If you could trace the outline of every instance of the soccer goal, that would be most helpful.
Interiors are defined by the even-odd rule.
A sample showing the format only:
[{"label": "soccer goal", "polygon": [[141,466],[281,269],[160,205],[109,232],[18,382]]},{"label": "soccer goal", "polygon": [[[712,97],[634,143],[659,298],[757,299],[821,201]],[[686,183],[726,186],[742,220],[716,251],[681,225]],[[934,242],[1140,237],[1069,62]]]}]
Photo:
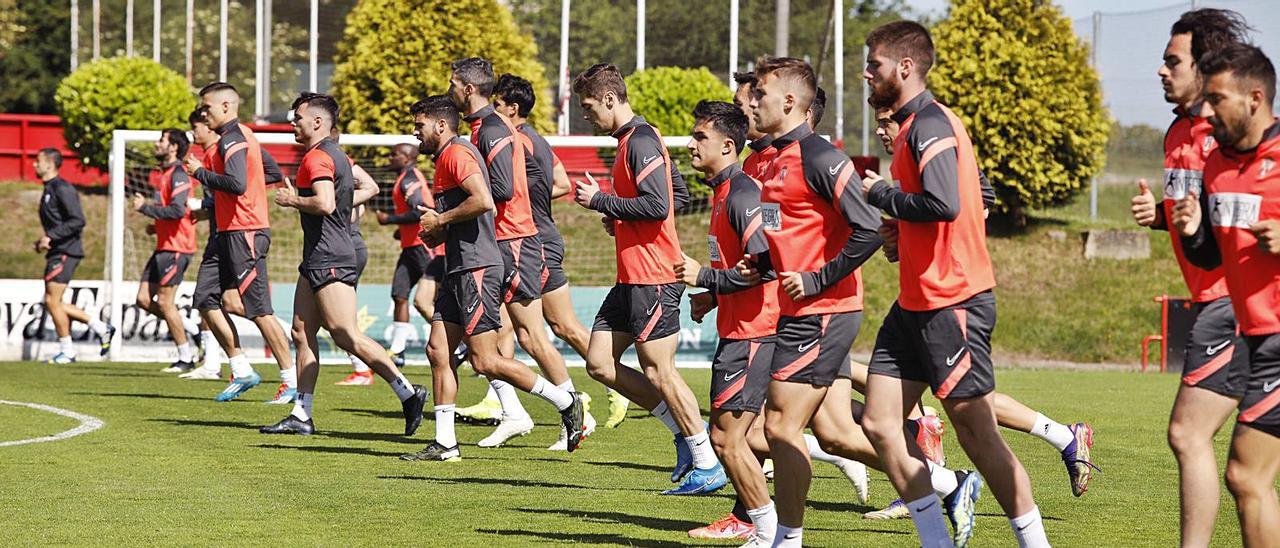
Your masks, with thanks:
[{"label": "soccer goal", "polygon": [[[111,351],[112,360],[171,362],[175,354],[166,324],[138,307],[135,300],[142,269],[154,248],[155,238],[146,231],[152,220],[134,212],[128,202],[133,194],[152,195],[151,181],[159,166],[152,153],[160,131],[115,130],[112,138],[105,295],[100,301],[108,309],[106,315],[121,335]],[[386,165],[393,145],[418,142],[412,135],[342,134],[340,141],[347,153],[379,183],[383,191],[366,205],[360,225],[370,256],[358,290],[358,323],[373,339],[388,344],[392,322],[391,280],[400,249],[392,226],[379,226],[374,210],[393,211],[391,189],[397,174]],[[566,243],[565,269],[571,284],[576,311],[585,325],[589,326],[606,291],[614,283],[616,270],[613,240],[601,230],[599,215],[575,205],[571,193],[553,202],[553,215]],[[302,252],[302,237],[296,210],[279,208],[270,204],[272,241],[268,261],[274,311],[288,334],[292,311],[292,296]],[[617,142],[608,136],[546,136],[574,182],[590,172],[607,190]],[[689,137],[666,137],[665,143],[690,183],[693,201],[676,217],[685,253],[706,261],[707,193],[688,169],[686,148]],[[257,132],[257,140],[276,158],[286,176],[293,177],[303,152],[291,133]],[[709,318],[699,325],[688,320],[681,336],[681,350],[690,361],[704,360],[715,348],[714,320]],[[208,222],[197,223],[198,249],[175,298],[181,313],[195,321],[199,313],[190,306],[200,257],[207,240]],[[252,321],[232,317],[246,351],[254,362],[272,361]],[[408,360],[424,363],[428,323],[413,309],[410,316],[416,332],[409,345]],[[322,334],[322,360],[336,362],[346,359]],[[579,360],[571,348],[552,337],[569,361]],[[433,170],[429,158],[419,158],[418,166],[429,179]],[[192,197],[199,198],[203,191],[195,190]]]}]

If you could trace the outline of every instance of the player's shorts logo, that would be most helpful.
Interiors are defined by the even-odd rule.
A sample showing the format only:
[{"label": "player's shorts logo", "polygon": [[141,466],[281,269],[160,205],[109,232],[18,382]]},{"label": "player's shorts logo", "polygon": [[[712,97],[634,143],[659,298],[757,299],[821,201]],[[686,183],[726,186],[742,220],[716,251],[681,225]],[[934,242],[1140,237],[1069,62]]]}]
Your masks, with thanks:
[{"label": "player's shorts logo", "polygon": [[1207,347],[1206,352],[1207,355],[1212,356],[1223,349],[1233,341],[1229,339],[1217,345],[1212,345]]},{"label": "player's shorts logo", "polygon": [[953,367],[956,362],[966,350],[966,347],[962,347],[957,353],[951,356],[946,359],[946,363],[947,367]]}]

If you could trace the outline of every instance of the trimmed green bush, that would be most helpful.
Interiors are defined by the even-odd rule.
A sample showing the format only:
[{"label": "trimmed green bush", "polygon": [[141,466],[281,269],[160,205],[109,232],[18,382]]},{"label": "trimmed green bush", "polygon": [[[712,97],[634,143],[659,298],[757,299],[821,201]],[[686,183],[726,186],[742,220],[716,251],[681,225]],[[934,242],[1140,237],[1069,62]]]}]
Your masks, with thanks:
[{"label": "trimmed green bush", "polygon": [[998,193],[998,212],[1010,214],[1020,224],[1027,209],[1062,204],[1082,189],[1104,167],[1111,122],[1102,104],[1098,73],[1089,64],[1089,49],[1073,34],[1072,23],[1055,4],[1038,0],[952,0],[948,17],[931,29],[938,57],[929,77],[932,89],[940,101],[953,109],[963,120],[976,148],[977,160]]},{"label": "trimmed green bush", "polygon": [[[693,69],[674,67],[655,67],[636,72],[626,77],[628,99],[636,113],[642,116],[665,136],[690,135],[694,121],[692,112],[697,103],[703,100],[732,101],[732,93],[725,82],[717,77],[704,67]],[[689,153],[684,149],[673,149],[670,154],[686,180],[692,197],[698,198],[710,195],[710,188],[701,182],[701,175],[691,168]]]},{"label": "trimmed green bush", "polygon": [[55,104],[64,124],[64,136],[69,147],[78,154],[85,165],[104,169],[108,167],[112,132],[117,129],[157,130],[167,127],[184,127],[188,115],[195,106],[195,96],[185,78],[149,58],[116,57],[86,64],[61,81],[55,93]]}]

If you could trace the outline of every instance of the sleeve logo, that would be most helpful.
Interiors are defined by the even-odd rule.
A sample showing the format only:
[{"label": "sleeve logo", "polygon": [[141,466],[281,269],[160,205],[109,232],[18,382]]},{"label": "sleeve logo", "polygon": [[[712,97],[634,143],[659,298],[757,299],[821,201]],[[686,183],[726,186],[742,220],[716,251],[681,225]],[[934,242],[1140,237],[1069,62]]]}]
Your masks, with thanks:
[{"label": "sleeve logo", "polygon": [[1227,228],[1238,228],[1247,229],[1258,221],[1260,209],[1262,204],[1262,196],[1244,193],[1214,193],[1209,196],[1209,216],[1212,226]]},{"label": "sleeve logo", "polygon": [[929,145],[938,140],[938,137],[935,136],[925,141],[918,146],[918,151],[923,152]]},{"label": "sleeve logo", "polygon": [[835,176],[840,170],[847,162],[847,160],[841,162],[829,168],[828,171],[831,176]]}]

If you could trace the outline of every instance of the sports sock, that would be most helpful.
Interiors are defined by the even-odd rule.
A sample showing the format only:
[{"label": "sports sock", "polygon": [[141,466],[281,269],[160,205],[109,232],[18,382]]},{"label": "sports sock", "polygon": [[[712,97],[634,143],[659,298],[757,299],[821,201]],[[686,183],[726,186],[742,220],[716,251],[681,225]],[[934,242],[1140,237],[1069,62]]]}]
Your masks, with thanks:
[{"label": "sports sock", "polygon": [[215,335],[211,331],[205,330],[199,333],[199,335],[203,340],[204,347],[206,350],[206,360],[210,360],[209,356],[216,353],[214,349],[221,349],[220,345]]},{"label": "sports sock", "polygon": [[1042,414],[1037,413],[1036,420],[1030,434],[1047,442],[1061,452],[1076,438],[1068,427],[1056,422]]},{"label": "sports sock", "polygon": [[1038,507],[1034,507],[1031,511],[1021,516],[1009,519],[1020,548],[1049,548],[1049,544]]},{"label": "sports sock", "polygon": [[683,435],[670,412],[666,402],[660,402],[651,412],[651,414],[658,418],[674,435]]},{"label": "sports sock", "polygon": [[775,548],[781,547],[790,548],[799,548],[803,546],[803,531],[802,527],[789,527],[779,523],[776,528],[776,532],[773,539]]},{"label": "sports sock", "polygon": [[70,336],[68,336],[59,338],[60,352],[66,356],[74,358],[76,355],[76,351],[75,346]]},{"label": "sports sock", "polygon": [[809,434],[804,434],[804,438],[807,446],[809,455],[811,459],[832,464],[838,464],[845,460],[844,458],[827,453],[821,448],[817,438]]},{"label": "sports sock", "polygon": [[735,503],[731,513],[734,517],[743,522],[751,522],[751,517],[744,503],[740,497],[735,497]]},{"label": "sports sock", "polygon": [[952,541],[939,499],[933,495],[928,495],[922,498],[906,503],[920,539],[923,548],[946,547],[952,546]]},{"label": "sports sock", "polygon": [[[497,391],[494,387],[493,380],[491,379],[486,395],[483,401],[501,401],[499,395]],[[502,382],[506,381],[499,381]]]},{"label": "sports sock", "polygon": [[183,315],[181,317],[181,321],[183,325],[184,331],[190,335],[195,335],[201,333],[198,323]]},{"label": "sports sock", "polygon": [[107,324],[99,320],[91,319],[88,323],[89,327],[94,333],[100,337],[104,337],[107,332]]},{"label": "sports sock", "polygon": [[767,541],[772,541],[775,537],[778,526],[778,520],[775,505],[771,500],[769,503],[759,508],[751,509],[747,511],[751,521],[756,527],[756,536],[761,539]]},{"label": "sports sock", "polygon": [[291,415],[303,421],[307,421],[311,419],[314,395],[311,393],[298,393]]},{"label": "sports sock", "polygon": [[704,430],[693,435],[684,438],[690,449],[694,459],[694,464],[697,469],[709,469],[714,467],[719,464],[709,440],[708,433]]},{"label": "sports sock", "polygon": [[359,358],[353,354],[349,354],[349,358],[352,365],[354,373],[367,373],[371,371],[367,364],[366,364]]},{"label": "sports sock", "polygon": [[254,374],[254,372],[247,357],[243,353],[235,356],[229,357],[229,361],[232,372],[234,378],[242,378]]},{"label": "sports sock", "polygon": [[[392,380],[389,384],[394,391],[399,400],[402,402],[414,396],[415,390],[412,385],[403,374],[399,374],[396,378]],[[449,407],[452,411],[452,406]]]},{"label": "sports sock", "polygon": [[390,353],[397,354],[404,351],[413,328],[411,324],[407,322],[394,322],[393,327],[392,338],[390,346]]},{"label": "sports sock", "polygon": [[455,404],[445,404],[443,405],[436,405],[434,408],[436,427],[436,442],[447,448],[455,447],[457,443],[454,425],[454,418]]},{"label": "sports sock", "polygon": [[930,461],[926,461],[930,476],[930,481],[936,495],[944,498],[955,492],[959,485],[959,479],[957,473],[936,464]]},{"label": "sports sock", "polygon": [[538,376],[534,386],[531,392],[547,401],[555,406],[558,410],[562,411],[570,407],[573,402],[573,396],[569,393],[553,385],[543,377]]},{"label": "sports sock", "polygon": [[489,389],[493,393],[496,400],[500,402],[503,419],[522,420],[531,418],[519,398],[517,391],[510,383],[497,379],[491,379],[489,383]]},{"label": "sports sock", "polygon": [[576,392],[574,385],[572,380],[570,379],[561,384],[557,385],[557,387],[568,392]]},{"label": "sports sock", "polygon": [[194,359],[195,350],[189,340],[188,342],[178,346],[178,357],[179,361],[188,362],[192,362]]},{"label": "sports sock", "polygon": [[281,381],[287,388],[297,389],[297,370],[296,366],[280,371]]}]

